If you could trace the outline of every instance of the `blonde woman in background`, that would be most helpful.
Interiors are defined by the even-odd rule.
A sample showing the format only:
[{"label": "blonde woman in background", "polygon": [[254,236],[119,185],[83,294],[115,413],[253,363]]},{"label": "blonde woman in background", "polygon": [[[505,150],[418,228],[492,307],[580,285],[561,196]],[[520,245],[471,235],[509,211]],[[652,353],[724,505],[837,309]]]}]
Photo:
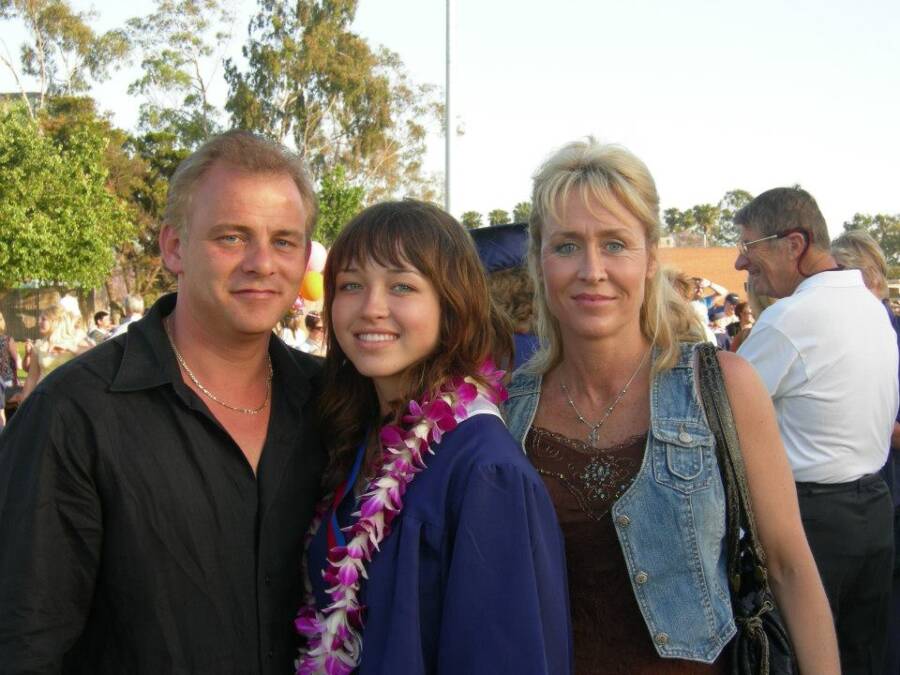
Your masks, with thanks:
[{"label": "blonde woman in background", "polygon": [[76,316],[60,302],[43,310],[39,315],[37,325],[40,337],[32,343],[29,339],[25,344],[25,356],[22,367],[27,371],[32,372],[32,359],[37,359],[42,375],[76,355],[90,348],[92,344],[87,337]]},{"label": "blonde woman in background", "polygon": [[832,241],[831,246],[832,254],[840,265],[846,268],[860,270],[866,287],[881,301],[887,306],[887,301],[889,296],[887,279],[888,273],[887,261],[881,248],[874,238],[866,232],[861,230],[851,230],[844,233]]},{"label": "blonde woman in background", "polygon": [[[713,438],[696,389],[694,349],[702,338],[692,309],[665,278],[656,257],[660,228],[657,190],[645,165],[627,150],[591,140],[569,144],[550,157],[534,176],[529,256],[536,292],[537,329],[543,348],[513,377],[506,410],[511,434],[520,441],[549,488],[565,537],[577,675],[626,672],[634,674],[721,673],[728,667],[723,652],[735,632],[726,574],[724,495]],[[735,354],[718,353],[733,410],[761,542],[766,550],[771,584],[791,636],[802,672],[822,675],[839,673],[835,634],[827,601],[801,525],[794,485],[769,396],[752,367]]]},{"label": "blonde woman in background", "polygon": [[64,348],[73,354],[82,353],[96,344],[88,335],[85,323],[77,298],[73,295],[66,295],[60,299],[59,304],[62,311],[53,339],[54,343]]},{"label": "blonde woman in background", "polygon": [[[888,271],[886,259],[880,245],[867,233],[859,229],[843,233],[831,242],[831,253],[837,263],[846,268],[860,270],[866,287],[884,304],[888,317],[898,337],[898,348],[900,348],[900,318],[894,313],[889,304],[887,279]],[[884,674],[895,675],[900,672],[900,608],[900,410],[898,413],[891,438],[891,445],[886,462],[881,474],[891,489],[894,508],[895,551],[891,603],[891,616],[888,631],[889,639]]]},{"label": "blonde woman in background", "polygon": [[54,304],[39,313],[37,326],[40,337],[33,341],[26,339],[22,367],[28,374],[20,396],[20,402],[27,398],[39,382],[49,370],[71,358],[73,352],[58,341],[63,320],[64,310],[59,304]]},{"label": "blonde woman in background", "polygon": [[22,367],[27,371],[31,370],[33,360],[36,359],[41,370],[45,371],[52,366],[64,355],[69,352],[67,348],[57,342],[55,337],[58,333],[61,324],[63,312],[59,304],[54,304],[39,313],[37,323],[38,332],[40,337],[34,341],[26,340],[25,345],[25,354]]},{"label": "blonde woman in background", "polygon": [[697,311],[697,304],[693,302],[695,296],[696,282],[696,278],[687,276],[685,273],[672,267],[668,266],[663,268],[663,275],[676,292],[680,296],[689,304],[693,311],[694,317],[696,320],[696,330],[702,331],[704,340],[713,344],[716,344],[715,336],[710,327],[707,316],[705,311]]}]

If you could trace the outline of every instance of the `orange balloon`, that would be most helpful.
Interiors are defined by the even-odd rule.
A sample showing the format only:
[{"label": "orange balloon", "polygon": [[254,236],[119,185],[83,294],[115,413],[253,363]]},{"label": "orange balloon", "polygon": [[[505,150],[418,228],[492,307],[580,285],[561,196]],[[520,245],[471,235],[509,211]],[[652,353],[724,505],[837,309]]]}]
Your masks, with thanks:
[{"label": "orange balloon", "polygon": [[314,271],[310,270],[304,275],[300,291],[300,295],[306,300],[314,302],[320,299],[323,295],[323,277],[321,272]]}]

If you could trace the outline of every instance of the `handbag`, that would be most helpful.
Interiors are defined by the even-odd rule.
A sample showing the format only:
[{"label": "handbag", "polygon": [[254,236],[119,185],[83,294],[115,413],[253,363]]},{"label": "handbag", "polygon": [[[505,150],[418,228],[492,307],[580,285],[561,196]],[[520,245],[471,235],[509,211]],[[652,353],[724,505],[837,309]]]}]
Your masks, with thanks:
[{"label": "handbag", "polygon": [[709,425],[716,442],[716,452],[726,497],[726,523],[727,567],[733,613],[737,631],[729,647],[730,657],[729,672],[735,675],[797,675],[799,671],[790,639],[770,588],[764,551],[759,543],[746,480],[743,461],[733,417],[717,355],[717,348],[708,342],[698,346],[700,392]]}]

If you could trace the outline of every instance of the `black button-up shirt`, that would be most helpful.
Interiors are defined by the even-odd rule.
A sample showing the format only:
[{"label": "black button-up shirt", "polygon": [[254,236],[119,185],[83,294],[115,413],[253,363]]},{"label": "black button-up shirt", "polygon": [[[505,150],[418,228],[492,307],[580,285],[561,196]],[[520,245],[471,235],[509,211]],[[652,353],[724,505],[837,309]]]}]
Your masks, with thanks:
[{"label": "black button-up shirt", "polygon": [[313,416],[320,370],[317,360],[272,338],[269,349],[274,369],[270,422],[256,477],[238,445],[212,416],[204,401],[185,385],[162,325],[162,317],[172,311],[176,296],[166,296],[123,336],[102,344],[54,372],[29,397],[0,436],[0,671],[5,674],[53,672],[103,674],[289,674],[297,651],[292,622],[302,597],[300,566],[303,542],[315,505],[324,458]]}]

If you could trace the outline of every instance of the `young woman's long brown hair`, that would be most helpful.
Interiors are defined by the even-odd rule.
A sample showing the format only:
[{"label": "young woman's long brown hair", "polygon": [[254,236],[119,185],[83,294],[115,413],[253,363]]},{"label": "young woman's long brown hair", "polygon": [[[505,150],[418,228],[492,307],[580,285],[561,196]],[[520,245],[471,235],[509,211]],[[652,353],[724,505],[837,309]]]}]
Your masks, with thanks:
[{"label": "young woman's long brown hair", "polygon": [[[477,376],[479,365],[490,357],[500,368],[512,363],[512,325],[491,301],[485,275],[471,238],[454,218],[434,205],[413,200],[380,203],[364,210],[345,226],[331,248],[324,271],[324,318],[328,345],[324,377],[325,387],[321,402],[321,417],[330,461],[323,480],[325,488],[329,491],[336,487],[349,471],[356,448],[367,433],[374,440],[383,420],[379,419],[379,405],[371,379],[360,375],[344,353],[334,334],[330,307],[335,295],[337,274],[352,265],[364,265],[370,261],[391,268],[413,265],[433,285],[440,301],[440,322],[439,343],[431,354],[408,369],[404,397],[392,403],[391,417],[396,417],[411,399],[418,399],[426,392],[434,392],[454,376]],[[370,441],[364,466],[371,468],[378,457],[379,445]]]}]

